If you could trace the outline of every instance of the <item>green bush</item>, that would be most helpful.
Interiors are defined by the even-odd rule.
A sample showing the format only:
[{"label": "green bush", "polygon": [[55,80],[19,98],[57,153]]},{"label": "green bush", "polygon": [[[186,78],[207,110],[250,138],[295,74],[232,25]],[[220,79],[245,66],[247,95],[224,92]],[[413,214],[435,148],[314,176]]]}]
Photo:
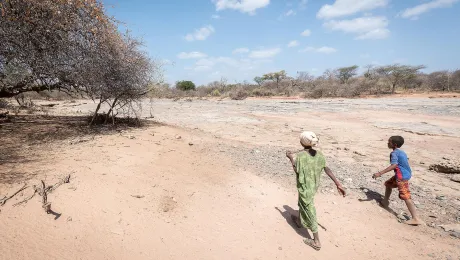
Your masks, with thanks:
[{"label": "green bush", "polygon": [[196,88],[195,84],[191,81],[179,81],[177,82],[176,83],[176,89],[178,89],[184,91],[195,90]]}]

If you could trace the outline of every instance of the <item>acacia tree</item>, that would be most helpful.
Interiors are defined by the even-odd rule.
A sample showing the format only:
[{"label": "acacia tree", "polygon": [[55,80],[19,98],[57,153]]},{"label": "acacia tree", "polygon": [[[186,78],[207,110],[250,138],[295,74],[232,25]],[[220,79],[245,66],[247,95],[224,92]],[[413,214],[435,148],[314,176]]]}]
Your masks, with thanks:
[{"label": "acacia tree", "polygon": [[106,45],[105,49],[106,53],[100,53],[101,56],[94,68],[104,68],[94,80],[94,81],[87,90],[89,96],[98,103],[91,122],[93,124],[103,103],[107,104],[109,108],[105,115],[105,123],[107,123],[110,117],[114,121],[118,111],[123,109],[127,106],[132,106],[132,104],[147,94],[150,90],[150,85],[162,81],[154,78],[155,73],[159,71],[159,67],[148,58],[145,53],[140,51],[141,42],[132,38],[127,34],[120,38],[114,39]]},{"label": "acacia tree", "polygon": [[73,91],[78,90],[87,83],[90,78],[85,69],[86,63],[91,62],[93,55],[99,51],[102,43],[106,42],[105,38],[116,36],[116,27],[112,19],[105,15],[102,4],[95,0],[77,0],[73,1],[55,0],[0,0],[0,93],[0,97],[11,97],[26,92],[59,89],[65,91]]},{"label": "acacia tree", "polygon": [[357,69],[360,68],[356,65],[354,65],[352,66],[339,68],[335,71],[336,77],[340,80],[341,84],[345,84],[348,83],[348,80],[353,77],[357,75]]},{"label": "acacia tree", "polygon": [[264,78],[257,76],[254,78],[254,80],[258,85],[260,87],[262,86],[265,80],[264,79]]},{"label": "acacia tree", "polygon": [[397,86],[404,82],[414,78],[420,70],[426,68],[424,65],[412,66],[408,65],[404,65],[394,64],[395,65],[382,66],[376,68],[376,72],[380,75],[387,79],[390,83],[391,89],[391,93],[394,94]]},{"label": "acacia tree", "polygon": [[176,88],[183,91],[195,90],[196,88],[195,84],[191,81],[180,81],[176,82]]},{"label": "acacia tree", "polygon": [[262,78],[264,80],[271,80],[276,83],[277,88],[279,88],[279,83],[287,77],[287,75],[285,71],[286,70],[282,70],[278,72],[268,73],[263,75]]},{"label": "acacia tree", "polygon": [[140,51],[140,42],[134,39],[127,34],[123,35],[118,31],[116,22],[105,14],[103,6],[98,0],[0,0],[1,19],[0,30],[0,97],[12,97],[28,91],[61,90],[71,94],[80,93],[88,96],[99,103],[91,121],[91,125],[97,116],[102,104],[107,102],[109,109],[105,116],[107,123],[110,114],[113,122],[116,115],[114,111],[132,104],[148,92],[153,76],[160,74],[160,67],[148,59],[146,54]]}]

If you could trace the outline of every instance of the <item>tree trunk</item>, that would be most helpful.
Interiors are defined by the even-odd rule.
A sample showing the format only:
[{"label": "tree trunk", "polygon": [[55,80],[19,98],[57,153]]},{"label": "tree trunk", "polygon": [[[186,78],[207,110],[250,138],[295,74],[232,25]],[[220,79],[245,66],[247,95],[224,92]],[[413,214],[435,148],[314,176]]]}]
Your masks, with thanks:
[{"label": "tree trunk", "polygon": [[112,119],[113,119],[112,121],[114,122],[113,113],[113,109],[116,104],[118,100],[118,98],[115,98],[111,105],[109,110],[106,115],[106,118],[104,124],[107,124],[110,117],[111,112],[112,114]]},{"label": "tree trunk", "polygon": [[101,99],[103,98],[101,98],[98,105],[97,106],[94,114],[90,123],[90,125],[91,127],[94,123],[97,117],[98,113],[99,109],[100,111],[101,105],[101,104],[105,101]]},{"label": "tree trunk", "polygon": [[393,83],[392,86],[392,94],[395,94],[396,84],[397,83]]},{"label": "tree trunk", "polygon": [[14,97],[14,98],[20,107],[23,107],[25,102],[24,101],[25,98],[23,93],[21,93],[15,96]]}]

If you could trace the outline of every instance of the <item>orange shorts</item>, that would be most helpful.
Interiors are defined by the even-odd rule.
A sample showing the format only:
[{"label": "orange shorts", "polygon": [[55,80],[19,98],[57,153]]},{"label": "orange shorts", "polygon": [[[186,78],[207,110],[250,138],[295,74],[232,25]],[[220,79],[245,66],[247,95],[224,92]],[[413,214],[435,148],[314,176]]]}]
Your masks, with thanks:
[{"label": "orange shorts", "polygon": [[398,188],[399,194],[399,198],[402,200],[407,200],[411,199],[411,196],[409,188],[409,181],[407,180],[397,180],[395,176],[394,176],[385,182],[385,186],[391,188]]}]

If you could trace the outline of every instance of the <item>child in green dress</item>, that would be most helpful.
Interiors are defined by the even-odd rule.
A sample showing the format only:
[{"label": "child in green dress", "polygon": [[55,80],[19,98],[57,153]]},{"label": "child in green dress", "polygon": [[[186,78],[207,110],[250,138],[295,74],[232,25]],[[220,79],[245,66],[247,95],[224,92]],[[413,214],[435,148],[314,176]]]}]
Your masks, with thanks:
[{"label": "child in green dress", "polygon": [[300,136],[300,142],[304,149],[294,154],[293,152],[287,150],[286,155],[289,159],[297,176],[298,202],[299,210],[299,216],[290,216],[299,228],[304,227],[309,229],[313,232],[314,239],[305,239],[304,242],[315,249],[320,251],[321,245],[318,233],[318,225],[314,203],[314,197],[318,189],[320,182],[321,173],[323,169],[336,185],[339,193],[345,197],[345,191],[342,186],[327,166],[324,155],[319,151],[312,148],[317,145],[319,140],[315,134],[316,133],[305,131]]}]

